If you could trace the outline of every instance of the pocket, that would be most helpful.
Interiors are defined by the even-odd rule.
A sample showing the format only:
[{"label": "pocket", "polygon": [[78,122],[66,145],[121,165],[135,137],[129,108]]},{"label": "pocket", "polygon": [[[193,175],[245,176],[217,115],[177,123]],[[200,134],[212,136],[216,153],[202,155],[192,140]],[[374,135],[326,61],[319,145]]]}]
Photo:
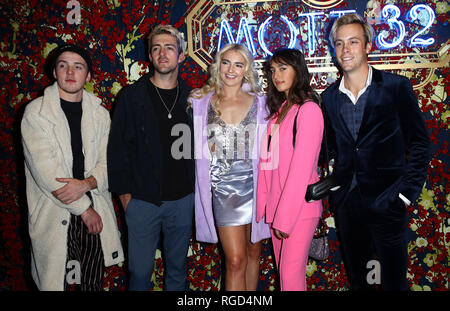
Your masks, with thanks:
[{"label": "pocket", "polygon": [[179,200],[176,205],[172,206],[175,208],[172,211],[176,225],[179,226],[191,226],[192,224],[194,213],[194,196],[193,194],[189,194],[189,195]]},{"label": "pocket", "polygon": [[407,208],[405,203],[397,194],[397,196],[393,202],[392,201],[390,209],[392,213],[398,216],[406,216],[407,212]]},{"label": "pocket", "polygon": [[36,224],[40,215],[43,210],[48,209],[50,204],[52,204],[48,198],[43,194],[40,194],[38,199],[36,203],[27,205],[29,206],[29,224],[33,226]]},{"label": "pocket", "polygon": [[134,200],[135,199],[131,198],[125,210],[125,216],[127,216],[129,214],[130,210],[130,209],[132,206],[134,202]]}]

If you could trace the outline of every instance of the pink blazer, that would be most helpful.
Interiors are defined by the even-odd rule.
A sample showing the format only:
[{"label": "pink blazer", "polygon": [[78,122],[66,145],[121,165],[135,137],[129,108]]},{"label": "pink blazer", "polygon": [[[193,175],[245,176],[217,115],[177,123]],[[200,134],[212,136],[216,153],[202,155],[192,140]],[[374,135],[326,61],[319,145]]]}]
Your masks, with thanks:
[{"label": "pink blazer", "polygon": [[[262,141],[257,190],[257,222],[261,221],[264,216],[267,223],[272,224],[272,228],[290,234],[298,221],[304,219],[320,217],[323,208],[320,201],[307,203],[305,199],[306,188],[310,184],[318,181],[317,167],[323,134],[324,121],[321,109],[315,102],[307,101],[299,109],[296,104],[291,108],[277,130],[273,134],[268,152],[267,149],[268,137],[277,119],[273,117],[268,124],[266,134]],[[298,110],[295,150],[292,143],[293,139],[293,123]]]}]

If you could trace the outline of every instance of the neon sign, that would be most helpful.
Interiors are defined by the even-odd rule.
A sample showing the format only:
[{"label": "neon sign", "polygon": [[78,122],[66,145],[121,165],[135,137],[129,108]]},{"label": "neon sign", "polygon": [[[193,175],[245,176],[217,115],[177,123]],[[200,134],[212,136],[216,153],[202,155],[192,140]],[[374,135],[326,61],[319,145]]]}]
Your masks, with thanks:
[{"label": "neon sign", "polygon": [[315,33],[316,35],[315,26],[315,20],[317,16],[320,16],[324,14],[322,13],[306,13],[304,14],[299,15],[302,16],[306,16],[307,18],[308,41],[308,46],[309,52],[310,50],[312,54],[315,50],[316,46]]},{"label": "neon sign", "polygon": [[246,39],[247,45],[248,50],[252,53],[253,56],[256,56],[256,50],[254,46],[253,41],[248,24],[247,20],[244,18],[242,18],[239,25],[238,29],[238,33],[235,40],[232,35],[231,27],[227,21],[224,19],[221,23],[219,38],[218,47],[221,47],[221,42],[223,31],[224,29],[227,36],[228,42],[231,43],[238,43],[238,38],[240,37],[241,29],[244,33],[244,35]]},{"label": "neon sign", "polygon": [[[376,37],[375,42],[380,49],[391,49],[396,47],[404,41],[407,33],[405,24],[401,19],[401,10],[395,5],[389,4],[384,6],[381,12],[381,20],[389,26],[389,31],[384,31]],[[432,38],[421,38],[424,34],[432,25],[435,19],[435,15],[433,11],[429,6],[423,4],[413,5],[406,15],[407,22],[424,27],[412,36],[412,38],[405,43],[410,47],[419,46],[424,47],[432,44],[436,41]],[[224,30],[229,43],[240,43],[243,37],[245,37],[246,45],[255,57],[256,51],[254,44],[253,36],[247,20],[244,16],[239,23],[237,36],[233,39],[232,28],[226,19],[221,21],[217,50],[220,50],[223,44],[222,38]],[[306,17],[307,21],[307,32],[308,52],[311,56],[316,50],[316,25],[318,20],[326,14],[319,11],[297,15],[300,17]],[[273,23],[273,16],[269,16],[263,23],[258,26],[257,37],[259,45],[266,55],[273,55],[267,46],[265,36],[267,29]],[[293,48],[296,44],[299,31],[294,24],[284,14],[279,17],[287,26],[289,30],[289,43],[286,47]],[[335,16],[339,17],[346,14],[355,12],[355,10],[343,10],[327,13],[331,16]],[[389,39],[391,32],[395,33],[394,38]],[[244,34],[242,37],[241,32]]]},{"label": "neon sign", "polygon": [[410,39],[409,46],[427,46],[432,44],[435,42],[434,38],[430,38],[426,39],[418,38],[417,37],[423,34],[426,30],[430,28],[433,23],[435,19],[435,14],[433,10],[428,6],[421,4],[412,7],[408,13],[407,18],[410,22],[414,22],[420,18],[420,10],[426,11],[428,15],[425,19],[425,27]]},{"label": "neon sign", "polygon": [[[272,16],[271,16],[259,27],[258,32],[258,39],[262,49],[264,50],[264,52],[271,56],[272,54],[268,49],[265,43],[264,36],[267,26],[272,18]],[[288,48],[292,48],[294,47],[296,42],[297,32],[294,25],[286,16],[282,15],[281,18],[288,26],[290,31],[290,41],[288,47]]]},{"label": "neon sign", "polygon": [[[432,38],[424,39],[418,37],[424,34],[425,31],[431,27],[435,19],[435,12],[428,6],[423,4],[414,5],[407,13],[406,18],[411,24],[418,21],[420,26],[425,27],[415,34],[406,44],[411,47],[418,46],[427,46],[432,44],[436,41]],[[390,44],[384,39],[387,37],[384,33],[380,33],[377,37],[376,42],[377,46],[381,49],[389,49],[398,46],[404,39],[406,34],[404,21],[399,20],[400,15],[400,11],[397,6],[389,4],[384,7],[381,12],[382,17],[387,20],[388,25],[392,28],[397,29],[398,35]]]},{"label": "neon sign", "polygon": [[388,25],[389,25],[390,29],[396,29],[398,33],[398,37],[392,41],[394,42],[389,43],[384,39],[389,36],[385,33],[381,33],[377,36],[376,41],[377,46],[382,49],[388,49],[393,48],[399,45],[403,40],[406,34],[405,30],[405,26],[403,22],[398,20],[398,18],[401,15],[400,10],[397,6],[393,5],[385,5],[381,12],[381,17],[386,20]]}]

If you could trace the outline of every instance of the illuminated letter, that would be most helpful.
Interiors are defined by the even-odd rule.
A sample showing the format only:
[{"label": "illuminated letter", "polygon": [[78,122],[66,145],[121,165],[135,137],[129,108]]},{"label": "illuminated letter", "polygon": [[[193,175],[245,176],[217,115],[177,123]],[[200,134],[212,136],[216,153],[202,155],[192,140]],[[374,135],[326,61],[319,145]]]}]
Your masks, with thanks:
[{"label": "illuminated letter", "polygon": [[295,46],[297,33],[296,29],[294,25],[286,16],[282,15],[281,17],[287,24],[289,28],[290,32],[290,42],[288,46],[288,48],[292,48]]},{"label": "illuminated letter", "polygon": [[[261,24],[258,30],[258,40],[260,44],[261,47],[265,53],[271,56],[273,55],[268,49],[264,41],[264,36],[266,29],[267,26],[272,18],[272,16],[271,16],[265,20],[263,24]],[[295,46],[297,33],[296,29],[294,25],[286,16],[282,15],[281,14],[281,19],[288,25],[290,32],[290,41],[288,47],[288,48],[292,48]]]},{"label": "illuminated letter", "polygon": [[322,13],[307,13],[303,14],[300,14],[300,16],[306,16],[307,18],[308,39],[308,46],[309,54],[312,54],[315,50],[316,43],[315,36],[315,17],[321,15],[325,15]]},{"label": "illuminated letter", "polygon": [[224,28],[225,29],[228,41],[228,43],[235,43],[235,41],[233,38],[230,25],[229,24],[226,20],[222,20],[220,28],[219,39],[217,51],[219,51],[221,48],[221,41]]},{"label": "illuminated letter", "polygon": [[432,9],[428,6],[421,4],[413,6],[407,15],[407,19],[412,22],[418,20],[423,27],[423,25],[420,21],[420,15],[424,11],[420,12],[418,11],[423,10],[427,11],[427,16],[425,19],[425,27],[411,38],[408,43],[409,46],[427,46],[432,44],[435,42],[434,38],[430,38],[426,39],[418,38],[417,37],[423,34],[427,29],[431,27],[435,19],[435,14]]},{"label": "illuminated letter", "polygon": [[355,13],[356,13],[356,10],[342,10],[340,11],[332,11],[328,14],[331,15],[337,15],[337,18],[339,18],[346,14]]},{"label": "illuminated letter", "polygon": [[253,39],[251,35],[249,27],[246,18],[242,18],[239,25],[237,34],[236,39],[233,38],[230,25],[229,24],[226,20],[222,20],[221,25],[219,36],[219,39],[217,51],[219,51],[221,48],[222,43],[221,42],[223,31],[223,29],[225,29],[227,37],[229,43],[239,43],[240,41],[241,29],[242,29],[247,42],[247,46],[248,50],[252,53],[253,56],[256,56],[256,50],[253,43]]},{"label": "illuminated letter", "polygon": [[[382,18],[387,20],[387,22],[390,28],[396,28],[399,35],[392,43],[388,43],[385,39],[387,35],[380,33],[377,37],[376,42],[377,46],[381,49],[388,49],[393,48],[397,46],[401,43],[405,36],[405,26],[403,22],[397,19],[400,15],[400,11],[398,7],[394,5],[389,5],[384,6],[381,12]],[[389,16],[394,15],[391,17]]]},{"label": "illuminated letter", "polygon": [[272,16],[271,16],[265,20],[260,26],[258,30],[258,40],[261,47],[265,53],[271,56],[273,55],[268,49],[264,41],[264,35],[267,25],[272,18]]},{"label": "illuminated letter", "polygon": [[236,43],[240,35],[241,29],[243,29],[244,35],[246,39],[247,43],[247,47],[250,52],[251,52],[253,56],[256,56],[256,50],[253,43],[253,39],[251,35],[250,31],[246,18],[242,18],[239,25],[238,32],[236,39]]}]

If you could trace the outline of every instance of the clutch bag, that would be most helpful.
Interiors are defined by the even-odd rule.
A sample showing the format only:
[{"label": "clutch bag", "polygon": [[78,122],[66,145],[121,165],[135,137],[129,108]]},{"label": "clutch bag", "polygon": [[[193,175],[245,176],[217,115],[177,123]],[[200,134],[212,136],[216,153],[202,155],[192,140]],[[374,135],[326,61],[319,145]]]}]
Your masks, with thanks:
[{"label": "clutch bag", "polygon": [[305,201],[310,202],[323,199],[327,196],[332,192],[338,190],[340,187],[337,180],[334,175],[330,175],[313,184],[308,185],[305,195]]}]

